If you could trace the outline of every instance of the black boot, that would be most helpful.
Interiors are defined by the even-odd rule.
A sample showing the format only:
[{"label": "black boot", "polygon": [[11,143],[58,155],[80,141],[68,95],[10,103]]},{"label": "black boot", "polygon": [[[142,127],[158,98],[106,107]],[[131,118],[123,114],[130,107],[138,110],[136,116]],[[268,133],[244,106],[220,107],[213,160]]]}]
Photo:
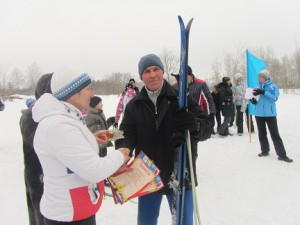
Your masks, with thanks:
[{"label": "black boot", "polygon": [[269,153],[259,153],[258,156],[260,157],[264,157],[269,155]]},{"label": "black boot", "polygon": [[290,158],[286,156],[282,156],[284,157],[280,156],[279,155],[278,160],[290,163],[294,161]]}]

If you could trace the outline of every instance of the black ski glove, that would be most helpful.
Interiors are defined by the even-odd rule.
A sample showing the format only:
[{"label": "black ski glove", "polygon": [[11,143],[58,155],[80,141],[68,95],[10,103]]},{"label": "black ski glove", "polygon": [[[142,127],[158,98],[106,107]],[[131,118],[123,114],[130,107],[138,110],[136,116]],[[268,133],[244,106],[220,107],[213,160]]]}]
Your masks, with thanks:
[{"label": "black ski glove", "polygon": [[257,100],[255,98],[251,98],[253,99],[250,99],[250,102],[253,104],[257,104]]},{"label": "black ski glove", "polygon": [[177,110],[174,114],[173,119],[171,126],[173,133],[177,131],[184,131],[185,129],[189,129],[191,133],[192,132],[195,131],[197,127],[197,124],[195,116],[193,113],[186,111],[186,109],[179,109],[181,110]]},{"label": "black ski glove", "polygon": [[181,132],[177,131],[179,132],[174,132],[170,140],[170,145],[171,143],[172,148],[176,148],[180,146],[180,145],[185,143],[186,139],[184,132]]},{"label": "black ski glove", "polygon": [[258,89],[254,89],[253,92],[254,97],[255,96],[260,95],[264,95],[265,91],[266,90]]},{"label": "black ski glove", "polygon": [[107,119],[107,123],[110,124],[114,124],[115,122],[115,117],[110,117]]}]

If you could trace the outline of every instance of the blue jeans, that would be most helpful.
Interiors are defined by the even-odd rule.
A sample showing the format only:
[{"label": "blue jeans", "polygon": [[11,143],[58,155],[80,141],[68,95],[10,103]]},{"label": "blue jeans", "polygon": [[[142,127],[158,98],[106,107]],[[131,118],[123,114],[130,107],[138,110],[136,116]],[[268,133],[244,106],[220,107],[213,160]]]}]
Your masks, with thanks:
[{"label": "blue jeans", "polygon": [[[138,198],[138,213],[137,224],[140,225],[157,225],[159,214],[161,204],[163,196],[159,194],[153,193],[154,194],[150,194],[142,196]],[[192,192],[193,191],[189,190],[185,192],[184,210],[183,221],[183,225],[193,225],[193,207]],[[171,208],[172,204],[173,194],[166,195],[169,205],[170,211],[171,213]]]}]

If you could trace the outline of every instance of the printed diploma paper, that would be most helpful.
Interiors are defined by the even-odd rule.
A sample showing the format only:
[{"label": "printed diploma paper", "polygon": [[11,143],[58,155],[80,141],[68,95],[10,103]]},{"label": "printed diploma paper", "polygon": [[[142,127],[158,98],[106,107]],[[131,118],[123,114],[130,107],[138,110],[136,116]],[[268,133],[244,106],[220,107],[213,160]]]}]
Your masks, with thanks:
[{"label": "printed diploma paper", "polygon": [[149,193],[157,191],[164,187],[163,183],[159,175],[160,171],[152,161],[141,151],[129,166],[129,167],[133,169],[129,171],[125,171],[121,173],[115,174],[108,178],[109,183],[111,187],[115,202],[122,204],[127,201],[135,197],[141,196]]}]

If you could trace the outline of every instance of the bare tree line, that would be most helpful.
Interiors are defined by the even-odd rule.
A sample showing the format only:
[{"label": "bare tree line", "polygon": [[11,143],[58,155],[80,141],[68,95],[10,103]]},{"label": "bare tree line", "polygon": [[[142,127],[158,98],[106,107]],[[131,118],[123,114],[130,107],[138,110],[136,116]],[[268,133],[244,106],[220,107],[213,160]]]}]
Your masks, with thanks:
[{"label": "bare tree line", "polygon": [[[270,47],[262,48],[258,48],[248,49],[250,52],[267,63],[267,69],[270,71],[271,77],[274,81],[280,88],[287,89],[291,89],[300,88],[300,49],[296,46],[295,51],[290,55],[284,55],[283,57],[279,58],[275,55],[274,50]],[[222,76],[227,76],[233,79],[235,74],[239,72],[243,74],[246,78],[246,59],[245,54],[246,48],[239,46],[233,53],[225,52],[225,53],[222,59],[215,59],[215,60],[212,66],[213,71],[212,78],[208,83],[215,84],[220,82]]]},{"label": "bare tree line", "polygon": [[[270,72],[272,79],[277,83],[280,88],[291,89],[300,88],[300,48],[296,45],[294,52],[289,55],[285,55],[279,58],[275,55],[274,51],[271,47],[247,49],[252,53],[263,60],[268,64],[267,68]],[[32,63],[26,68],[25,73],[16,67],[11,69],[9,65],[0,63],[0,96],[4,97],[16,94],[33,95],[37,81],[42,74],[41,69],[36,63]],[[239,72],[246,76],[246,61],[245,52],[246,50],[244,46],[239,46],[232,52],[224,52],[223,56],[215,59],[211,66],[211,72],[208,74],[195,74],[201,78],[205,77],[207,83],[211,85],[219,83],[223,76],[227,76],[234,80],[234,74]],[[130,73],[114,72],[107,75],[101,80],[93,80],[92,85],[95,94],[102,95],[119,94],[123,92],[130,78],[134,78],[138,87],[142,87],[142,82]],[[170,83],[174,82],[174,77],[171,76],[172,73],[178,73],[179,67],[179,56],[169,49],[163,49],[160,55],[165,67],[165,79]]]},{"label": "bare tree line", "polygon": [[19,68],[15,67],[11,70],[9,70],[10,66],[7,64],[1,64],[0,62],[0,96],[4,97],[4,98],[13,94],[17,94],[32,95],[34,92],[35,87],[38,80],[41,75],[41,70],[37,64],[35,63],[30,64],[23,73]]}]

